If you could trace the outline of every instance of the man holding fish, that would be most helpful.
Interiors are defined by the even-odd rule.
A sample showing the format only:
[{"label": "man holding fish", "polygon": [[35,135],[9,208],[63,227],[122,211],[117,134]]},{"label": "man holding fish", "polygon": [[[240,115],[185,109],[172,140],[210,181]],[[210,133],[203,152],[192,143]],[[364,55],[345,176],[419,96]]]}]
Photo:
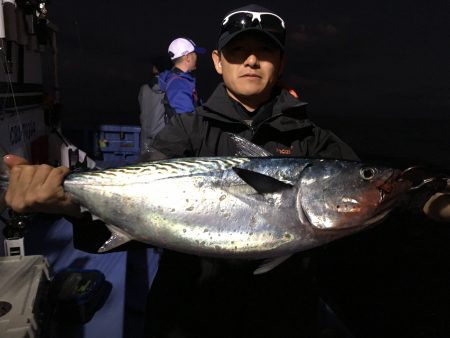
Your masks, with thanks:
[{"label": "man holding fish", "polygon": [[[165,194],[164,189],[169,191],[151,214],[157,214],[160,224],[168,224],[168,228],[152,232],[156,238],[162,231],[168,239],[170,230],[177,229],[177,236],[166,242],[139,237],[136,229],[134,237],[115,224],[109,230],[117,235],[104,244],[105,238],[90,237],[92,242],[98,241],[97,248],[113,248],[132,239],[166,247],[149,298],[148,337],[317,337],[320,329],[316,320],[318,301],[307,254],[299,253],[288,259],[299,247],[286,249],[285,256],[276,256],[287,246],[272,246],[258,256],[259,248],[243,249],[237,246],[246,244],[239,232],[227,233],[224,228],[252,226],[257,230],[270,228],[260,237],[275,239],[274,230],[271,225],[315,228],[302,233],[309,239],[304,251],[334,239],[334,234],[351,234],[354,228],[367,226],[381,220],[395,204],[391,203],[379,213],[368,216],[367,204],[377,208],[390,198],[394,201],[407,189],[398,174],[385,168],[369,167],[359,168],[343,187],[338,188],[340,180],[326,186],[327,179],[335,173],[330,167],[346,168],[347,161],[358,161],[356,154],[332,132],[319,128],[305,114],[306,103],[301,102],[293,91],[279,85],[285,62],[284,50],[286,31],[285,21],[274,12],[256,5],[249,5],[229,12],[222,20],[217,49],[211,53],[215,68],[223,80],[207,102],[194,113],[175,116],[156,138],[154,157],[191,158],[186,160],[163,161],[143,167],[133,166],[133,172],[152,173],[152,182],[145,191],[148,195]],[[79,203],[104,221],[114,220],[114,215],[99,216],[103,208],[94,213],[90,208],[91,204],[80,195],[68,194],[67,168],[29,165],[22,159],[9,155],[3,159],[11,169],[6,201],[16,212],[41,212],[67,215],[74,225],[74,231],[96,231],[90,216],[81,212]],[[450,220],[450,195],[441,193],[432,197],[425,205],[424,211],[436,220]],[[316,162],[305,163],[298,172],[290,172],[284,161],[267,170],[264,157],[270,154],[277,157],[315,158]],[[341,196],[341,190],[352,187],[359,190],[364,182],[373,182],[377,179],[378,184],[372,186],[363,197],[350,195],[337,203],[329,196]],[[182,211],[191,210],[210,202],[209,210],[199,211],[197,223],[208,220],[201,228]],[[193,229],[204,229],[195,233],[199,238],[210,231],[215,233],[207,236],[215,246],[208,246],[208,240],[188,241],[183,233],[189,233]],[[211,197],[195,203],[197,196],[181,191],[186,187],[203,192]],[[237,239],[235,244],[227,246],[212,236],[224,237],[224,233]],[[251,160],[250,144],[239,145],[240,140],[248,140],[259,146],[253,153],[259,160]],[[172,180],[186,175],[188,166],[190,176],[179,183],[173,183],[174,191],[170,189]],[[297,235],[290,230],[283,230],[282,239],[287,241]],[[209,170],[219,173],[207,182],[203,181]],[[247,214],[233,214],[249,205],[254,207]],[[126,181],[114,196],[120,195],[120,190],[128,198]],[[243,257],[271,259],[261,264],[260,260],[234,259]],[[278,217],[282,222],[278,225],[274,211],[277,207],[283,211]],[[322,188],[312,190],[311,184],[323,182]],[[291,210],[295,210],[296,220],[289,219]],[[227,211],[223,200],[233,202]],[[216,210],[211,200],[216,198],[219,206]],[[216,258],[200,258],[203,252]],[[351,218],[360,213],[357,224]],[[130,216],[129,223],[141,221]],[[157,224],[156,219],[149,219],[148,224]],[[330,163],[324,159],[345,160]],[[96,179],[101,175],[92,174],[89,178]],[[145,203],[142,194],[138,203]],[[158,214],[165,207],[168,212]],[[108,180],[109,174],[100,179]],[[255,271],[267,273],[255,275]],[[229,135],[238,135],[237,140]],[[240,154],[244,157],[232,158]]]}]

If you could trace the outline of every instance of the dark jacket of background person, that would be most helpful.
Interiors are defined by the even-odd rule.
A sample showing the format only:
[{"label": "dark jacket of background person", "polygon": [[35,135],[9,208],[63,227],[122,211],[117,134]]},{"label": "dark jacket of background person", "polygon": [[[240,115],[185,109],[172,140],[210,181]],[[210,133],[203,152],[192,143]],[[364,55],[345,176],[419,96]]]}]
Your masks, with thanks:
[{"label": "dark jacket of background person", "polygon": [[156,135],[165,125],[168,119],[166,110],[170,108],[164,94],[159,85],[159,76],[163,71],[172,67],[172,64],[169,60],[166,54],[155,57],[152,61],[151,71],[152,75],[148,82],[140,86],[138,96],[138,100],[140,111],[140,124],[141,128],[140,139],[140,149],[142,155],[148,152]]},{"label": "dark jacket of background person", "polygon": [[142,85],[139,90],[138,99],[140,110],[140,127],[141,125],[140,142],[141,154],[147,152],[150,148],[156,135],[166,124],[165,118],[166,114],[166,105],[163,104],[165,95],[160,89],[159,84],[159,75],[155,74],[150,83]]}]

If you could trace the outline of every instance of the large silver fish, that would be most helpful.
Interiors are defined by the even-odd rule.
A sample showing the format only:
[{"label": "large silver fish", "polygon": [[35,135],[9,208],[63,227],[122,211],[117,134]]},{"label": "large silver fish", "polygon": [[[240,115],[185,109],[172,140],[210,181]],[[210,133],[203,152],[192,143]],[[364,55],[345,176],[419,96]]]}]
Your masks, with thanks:
[{"label": "large silver fish", "polygon": [[99,171],[72,174],[65,179],[64,187],[83,206],[107,224],[112,233],[111,238],[101,247],[100,251],[107,251],[130,240],[136,240],[160,247],[196,255],[255,259],[281,257],[315,247],[363,229],[384,219],[395,205],[402,193],[409,189],[410,184],[399,179],[399,171],[387,167],[367,166],[358,162],[317,159],[262,157],[209,157],[162,160],[120,168]]},{"label": "large silver fish", "polygon": [[136,240],[159,247],[202,256],[243,258],[254,259],[286,257],[294,253],[316,247],[363,229],[384,219],[402,195],[412,185],[399,179],[399,171],[387,167],[367,166],[358,162],[335,160],[276,157],[209,157],[195,158],[169,159],[138,164],[120,168],[70,174],[64,181],[64,188],[87,210],[106,223],[112,234],[111,238],[100,248],[101,252],[110,250],[130,240]]}]

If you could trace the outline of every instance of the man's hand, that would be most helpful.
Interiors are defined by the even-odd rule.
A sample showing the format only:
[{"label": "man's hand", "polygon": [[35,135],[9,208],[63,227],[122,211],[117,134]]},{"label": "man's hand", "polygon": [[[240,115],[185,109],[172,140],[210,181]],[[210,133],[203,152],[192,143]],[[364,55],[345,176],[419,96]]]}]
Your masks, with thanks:
[{"label": "man's hand", "polygon": [[441,193],[437,193],[432,196],[424,205],[423,210],[426,215],[434,220],[444,222],[450,222],[450,178],[447,181],[447,187],[445,191]]},{"label": "man's hand", "polygon": [[29,165],[25,159],[14,155],[6,155],[3,159],[5,164],[10,168],[9,186],[5,196],[6,204],[18,213],[28,213],[33,212],[58,214],[76,217],[81,217],[79,205],[73,202],[70,197],[63,189],[63,181],[65,176],[70,172],[68,168],[64,167],[52,167],[48,165]]}]

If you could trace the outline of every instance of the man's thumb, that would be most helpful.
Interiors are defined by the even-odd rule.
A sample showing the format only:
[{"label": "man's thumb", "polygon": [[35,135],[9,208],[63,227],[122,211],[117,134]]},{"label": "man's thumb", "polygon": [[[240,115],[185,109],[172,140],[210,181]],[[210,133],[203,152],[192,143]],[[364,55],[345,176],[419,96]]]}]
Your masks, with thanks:
[{"label": "man's thumb", "polygon": [[6,166],[10,168],[17,165],[24,165],[29,164],[27,160],[21,157],[16,155],[8,154],[3,157],[3,161]]}]

